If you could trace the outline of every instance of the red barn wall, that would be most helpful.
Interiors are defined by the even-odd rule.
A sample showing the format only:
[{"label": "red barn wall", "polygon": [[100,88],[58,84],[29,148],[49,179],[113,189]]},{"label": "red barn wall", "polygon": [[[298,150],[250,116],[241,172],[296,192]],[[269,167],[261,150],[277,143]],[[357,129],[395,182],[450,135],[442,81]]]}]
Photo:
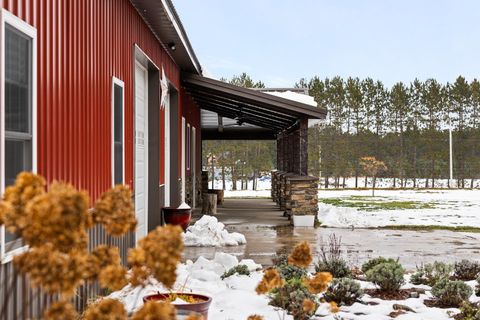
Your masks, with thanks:
[{"label": "red barn wall", "polygon": [[[166,75],[176,87],[180,89],[180,75],[179,68],[166,52],[128,0],[3,0],[1,6],[37,28],[38,72],[37,86],[38,94],[38,171],[50,181],[54,179],[71,182],[77,187],[88,190],[94,198],[111,186],[111,77],[115,76],[125,82],[125,139],[126,164],[125,182],[133,186],[133,131],[134,115],[133,110],[134,44],[138,45],[158,67],[164,67]],[[199,113],[193,102],[182,93],[179,105],[179,114],[184,114],[197,128],[200,135]],[[160,183],[163,183],[163,131],[161,128],[161,144]],[[188,105],[185,112],[181,109],[185,100]],[[163,128],[164,119],[161,111],[160,124]]]}]

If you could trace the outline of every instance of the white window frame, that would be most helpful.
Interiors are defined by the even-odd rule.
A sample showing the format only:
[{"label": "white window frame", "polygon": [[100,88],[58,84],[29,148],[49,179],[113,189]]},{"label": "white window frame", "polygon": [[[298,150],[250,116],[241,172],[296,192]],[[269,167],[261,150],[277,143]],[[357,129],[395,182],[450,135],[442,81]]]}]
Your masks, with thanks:
[{"label": "white window frame", "polygon": [[189,123],[187,123],[187,126],[186,131],[187,129],[186,136],[186,170],[189,171],[190,171],[191,167],[191,127]]},{"label": "white window frame", "polygon": [[122,137],[122,181],[121,183],[125,184],[125,87],[124,82],[113,75],[112,79],[111,96],[111,136],[111,168],[112,186],[116,185],[115,184],[115,131],[115,94],[114,96],[115,85],[121,86],[122,90]]},{"label": "white window frame", "polygon": [[182,152],[181,163],[181,203],[185,203],[186,187],[186,180],[185,182],[186,176],[186,145],[186,121],[185,117],[182,117],[182,121],[181,140],[181,148]]},{"label": "white window frame", "polygon": [[[5,156],[4,158],[5,150],[5,82],[5,30],[6,24],[20,32],[31,38],[32,49],[31,74],[32,79],[31,98],[31,108],[32,152],[32,172],[37,173],[37,29],[14,15],[6,9],[1,9],[0,26],[0,117],[0,194],[3,194],[5,190]],[[0,260],[2,264],[10,262],[16,254],[23,252],[27,249],[27,245],[7,252],[5,252],[6,247],[5,238],[6,233],[4,224],[0,228]]]}]

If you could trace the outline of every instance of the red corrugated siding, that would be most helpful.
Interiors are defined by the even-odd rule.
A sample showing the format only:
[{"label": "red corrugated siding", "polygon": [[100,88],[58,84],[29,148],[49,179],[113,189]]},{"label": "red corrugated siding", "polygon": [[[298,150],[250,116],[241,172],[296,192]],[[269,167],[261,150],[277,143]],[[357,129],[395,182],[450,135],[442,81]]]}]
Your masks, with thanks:
[{"label": "red corrugated siding", "polygon": [[[166,74],[176,87],[180,87],[179,79],[180,75],[178,68],[161,46],[128,0],[3,0],[1,6],[37,28],[38,40],[38,171],[50,181],[54,179],[68,181],[81,188],[89,190],[94,198],[111,185],[111,77],[115,76],[125,82],[125,103],[126,183],[133,184],[133,48],[136,43],[154,62],[158,66],[163,66]],[[182,100],[180,100],[180,114],[182,114]],[[163,164],[161,163],[162,182],[163,180]],[[160,123],[163,127],[163,112]]]}]

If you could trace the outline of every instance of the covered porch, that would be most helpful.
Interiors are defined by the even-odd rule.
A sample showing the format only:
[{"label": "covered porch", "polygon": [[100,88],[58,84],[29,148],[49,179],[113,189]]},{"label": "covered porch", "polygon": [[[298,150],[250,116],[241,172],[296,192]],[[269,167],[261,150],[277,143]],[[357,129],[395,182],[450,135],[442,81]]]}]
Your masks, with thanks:
[{"label": "covered porch", "polygon": [[[277,169],[272,172],[272,191],[271,196],[276,205],[270,201],[270,206],[267,211],[276,211],[277,218],[279,209],[283,211],[288,215],[316,215],[317,205],[317,178],[308,176],[308,128],[312,121],[318,121],[325,118],[326,110],[314,104],[306,102],[309,97],[305,95],[295,94],[297,99],[293,99],[289,96],[278,92],[263,92],[259,89],[251,89],[240,87],[220,81],[191,74],[182,74],[183,86],[195,102],[201,109],[201,140],[271,140],[276,141],[276,163]],[[256,218],[256,222],[262,223],[259,216],[264,214],[257,211],[257,214],[247,215],[241,215],[247,219]],[[249,201],[238,201],[237,206],[249,212]],[[198,187],[201,192],[198,199],[198,203],[202,201],[202,193],[207,192],[205,184]]]}]

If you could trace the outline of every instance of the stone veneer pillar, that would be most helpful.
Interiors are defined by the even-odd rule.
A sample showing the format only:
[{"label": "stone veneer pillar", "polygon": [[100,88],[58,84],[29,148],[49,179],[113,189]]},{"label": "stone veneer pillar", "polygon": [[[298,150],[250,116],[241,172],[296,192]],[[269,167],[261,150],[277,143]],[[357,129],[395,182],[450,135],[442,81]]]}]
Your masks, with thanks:
[{"label": "stone veneer pillar", "polygon": [[285,178],[285,210],[287,215],[312,215],[316,216],[318,213],[318,184],[319,180],[317,177],[309,176],[287,175]]}]

